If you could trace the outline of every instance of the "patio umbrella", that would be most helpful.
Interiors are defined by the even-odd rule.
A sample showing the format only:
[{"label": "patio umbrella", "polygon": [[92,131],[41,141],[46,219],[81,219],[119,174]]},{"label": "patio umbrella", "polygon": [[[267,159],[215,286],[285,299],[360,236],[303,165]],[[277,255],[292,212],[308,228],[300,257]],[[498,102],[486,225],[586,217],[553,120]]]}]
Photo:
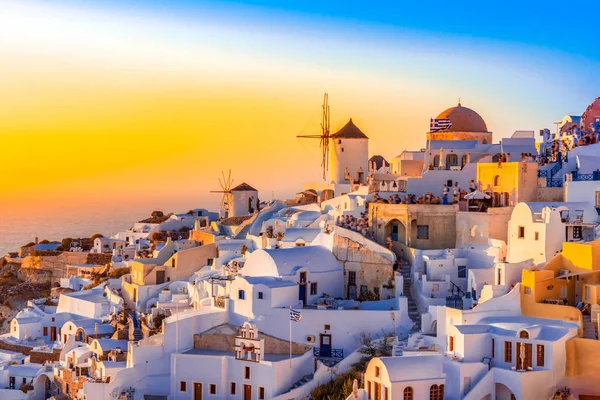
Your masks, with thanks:
[{"label": "patio umbrella", "polygon": [[465,195],[465,199],[470,200],[476,199],[477,200],[490,199],[491,197],[487,194],[478,190],[476,190],[472,192]]}]

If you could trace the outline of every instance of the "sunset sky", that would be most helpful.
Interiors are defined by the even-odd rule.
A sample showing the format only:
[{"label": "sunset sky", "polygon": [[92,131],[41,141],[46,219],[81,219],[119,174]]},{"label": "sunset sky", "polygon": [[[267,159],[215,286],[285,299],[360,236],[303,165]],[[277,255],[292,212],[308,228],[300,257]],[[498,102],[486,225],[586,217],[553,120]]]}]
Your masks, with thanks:
[{"label": "sunset sky", "polygon": [[[341,127],[350,117],[370,138],[370,153],[393,158],[405,149],[423,148],[429,119],[458,101],[480,113],[497,140],[517,130],[549,128],[566,113],[580,114],[600,92],[600,50],[594,25],[586,22],[575,27],[562,18],[564,3],[543,2],[541,7],[510,1],[483,9],[480,1],[463,1],[448,8],[428,2],[267,1],[223,2],[187,1],[0,1],[0,214],[16,215],[27,210],[57,214],[74,209],[84,210],[103,204],[156,208],[214,206],[219,199],[207,191],[218,188],[219,171],[230,169],[237,183],[246,181],[261,190],[261,199],[287,195],[300,190],[303,182],[320,179],[318,143],[297,140],[296,135],[317,132],[323,92],[329,93],[333,129]],[[586,4],[574,0],[567,6],[575,11]]]}]

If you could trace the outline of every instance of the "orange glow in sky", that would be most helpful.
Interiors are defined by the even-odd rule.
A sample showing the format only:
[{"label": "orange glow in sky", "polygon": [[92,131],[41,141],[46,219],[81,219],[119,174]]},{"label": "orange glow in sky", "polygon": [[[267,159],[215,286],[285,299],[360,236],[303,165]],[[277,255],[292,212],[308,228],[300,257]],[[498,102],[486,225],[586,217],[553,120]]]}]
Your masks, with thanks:
[{"label": "orange glow in sky", "polygon": [[[350,117],[370,138],[370,153],[393,157],[405,150],[422,148],[430,117],[455,104],[459,95],[464,105],[479,111],[498,140],[518,129],[540,129],[564,114],[546,106],[533,109],[522,106],[573,82],[553,80],[558,71],[539,68],[530,78],[525,67],[547,56],[543,53],[520,49],[516,53],[530,55],[508,66],[509,49],[499,46],[487,53],[487,44],[456,42],[440,63],[430,61],[441,45],[439,37],[431,41],[404,36],[395,42],[378,42],[373,38],[359,39],[344,31],[321,40],[277,28],[260,28],[207,18],[193,26],[147,16],[124,16],[111,10],[91,11],[67,5],[22,1],[4,4],[0,20],[0,127],[0,212],[15,214],[34,208],[40,212],[61,212],[100,204],[199,206],[205,201],[213,205],[218,201],[208,190],[217,189],[221,170],[232,169],[236,182],[246,181],[261,190],[263,199],[294,194],[304,182],[320,179],[318,143],[297,140],[296,134],[318,132],[322,92],[329,92],[333,128],[340,128]],[[565,96],[555,101],[557,110],[573,99]],[[475,45],[477,57],[470,54]]]}]

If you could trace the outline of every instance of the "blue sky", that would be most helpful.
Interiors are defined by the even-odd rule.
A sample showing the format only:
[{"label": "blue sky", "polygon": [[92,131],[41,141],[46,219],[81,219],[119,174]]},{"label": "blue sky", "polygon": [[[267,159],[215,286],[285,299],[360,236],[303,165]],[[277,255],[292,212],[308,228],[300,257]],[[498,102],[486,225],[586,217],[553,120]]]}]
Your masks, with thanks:
[{"label": "blue sky", "polygon": [[[267,0],[233,1],[172,0],[168,1],[122,1],[113,1],[113,6],[150,13],[154,10],[162,14],[185,15],[191,18],[208,11],[219,12],[224,18],[237,19],[254,19],[277,25],[293,19],[320,22],[333,22],[336,26],[361,25],[382,30],[397,29],[434,36],[450,35],[458,39],[488,39],[535,46],[581,56],[598,61],[600,57],[597,29],[593,16],[587,10],[593,11],[595,7],[593,0],[555,1],[517,1],[513,0],[499,1],[374,1],[370,2],[356,1],[279,1]],[[328,33],[328,27],[322,24],[321,30]]]}]

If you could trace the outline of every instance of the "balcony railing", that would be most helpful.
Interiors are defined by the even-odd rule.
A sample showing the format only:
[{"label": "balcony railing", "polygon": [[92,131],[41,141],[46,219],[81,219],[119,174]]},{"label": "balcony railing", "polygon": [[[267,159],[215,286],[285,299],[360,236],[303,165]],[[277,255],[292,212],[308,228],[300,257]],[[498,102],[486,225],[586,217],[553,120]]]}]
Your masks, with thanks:
[{"label": "balcony railing", "polygon": [[321,348],[317,347],[313,348],[313,353],[316,358],[324,358],[343,359],[343,349]]},{"label": "balcony railing", "polygon": [[575,170],[572,174],[572,180],[575,181],[600,181],[600,171],[596,171],[592,173],[588,174],[581,174],[576,171]]}]

